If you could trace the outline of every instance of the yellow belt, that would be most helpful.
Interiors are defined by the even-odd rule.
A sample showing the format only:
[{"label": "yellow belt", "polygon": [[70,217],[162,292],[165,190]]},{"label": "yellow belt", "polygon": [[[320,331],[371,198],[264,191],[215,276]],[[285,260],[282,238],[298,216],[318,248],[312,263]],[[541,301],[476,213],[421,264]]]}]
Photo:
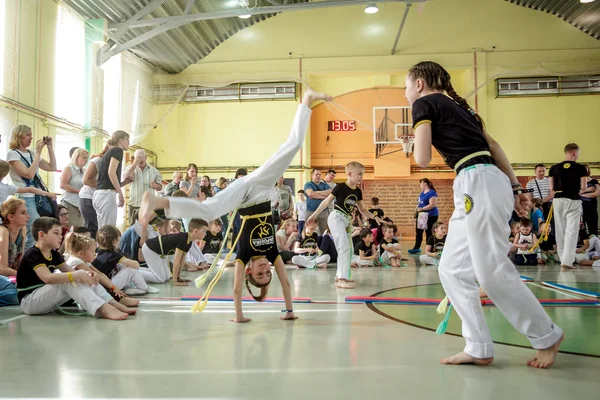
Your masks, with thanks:
[{"label": "yellow belt", "polygon": [[468,161],[476,157],[483,156],[491,156],[491,153],[488,151],[480,151],[468,155],[464,157],[455,164],[454,171],[456,172],[460,166],[467,162]]},{"label": "yellow belt", "polygon": [[261,214],[247,215],[241,216],[241,218],[245,220],[252,219],[260,218],[272,215],[272,212],[266,212]]}]

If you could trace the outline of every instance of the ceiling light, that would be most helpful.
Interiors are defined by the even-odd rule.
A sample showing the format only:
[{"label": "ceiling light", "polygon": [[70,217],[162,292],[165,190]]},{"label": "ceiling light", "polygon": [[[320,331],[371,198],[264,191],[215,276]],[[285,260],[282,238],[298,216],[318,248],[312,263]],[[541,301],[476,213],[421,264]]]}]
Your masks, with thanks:
[{"label": "ceiling light", "polygon": [[590,3],[596,0],[580,0],[580,2],[585,4],[586,3]]},{"label": "ceiling light", "polygon": [[375,3],[371,3],[366,6],[364,12],[368,14],[374,14],[378,12],[379,11],[377,6]]},{"label": "ceiling light", "polygon": [[247,19],[251,18],[252,15],[250,14],[245,14],[237,16],[242,19]]}]

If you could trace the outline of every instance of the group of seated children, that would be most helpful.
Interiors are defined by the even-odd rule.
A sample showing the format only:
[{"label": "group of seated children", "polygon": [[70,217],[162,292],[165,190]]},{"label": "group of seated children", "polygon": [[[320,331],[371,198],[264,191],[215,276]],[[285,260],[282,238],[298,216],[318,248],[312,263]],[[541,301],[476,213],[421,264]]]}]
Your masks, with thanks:
[{"label": "group of seated children", "polygon": [[397,228],[394,225],[386,224],[381,225],[377,228],[382,234],[381,240],[376,244],[374,239],[373,230],[369,228],[365,228],[361,229],[358,235],[360,239],[355,246],[351,261],[351,266],[355,268],[360,267],[383,266],[400,267],[402,259],[401,250],[401,245],[395,236]]}]

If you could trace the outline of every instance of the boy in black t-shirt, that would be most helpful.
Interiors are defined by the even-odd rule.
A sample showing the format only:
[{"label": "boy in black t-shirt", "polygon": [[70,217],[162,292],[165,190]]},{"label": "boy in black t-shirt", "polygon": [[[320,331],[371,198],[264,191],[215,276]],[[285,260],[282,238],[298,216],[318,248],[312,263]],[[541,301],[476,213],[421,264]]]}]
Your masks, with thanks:
[{"label": "boy in black t-shirt", "polygon": [[[200,243],[199,247],[209,264],[212,264],[215,260],[217,255],[223,244],[223,224],[221,219],[217,219],[210,222],[208,230],[204,239]],[[224,251],[220,256],[219,264],[226,258],[227,252]],[[235,253],[231,255],[231,260],[228,265],[235,265]]]},{"label": "boy in black t-shirt", "polygon": [[447,225],[439,221],[434,224],[432,228],[433,234],[427,241],[425,254],[421,255],[419,259],[421,263],[428,265],[438,265],[440,259],[442,254],[443,248],[445,244],[447,232]]},{"label": "boy in black t-shirt", "polygon": [[376,266],[380,265],[378,259],[379,261],[379,255],[377,251],[376,247],[373,242],[373,238],[372,231],[368,228],[364,228],[360,234],[361,241],[358,245],[354,250],[354,254],[351,261],[351,266],[356,268],[359,267],[367,267]]},{"label": "boy in black t-shirt", "polygon": [[587,172],[584,166],[576,162],[580,156],[579,146],[574,143],[570,143],[565,146],[565,161],[552,166],[549,173],[550,186],[550,190],[555,192],[553,204],[557,246],[562,268],[572,269],[575,258],[575,252],[582,205],[580,193],[586,190],[587,184]]},{"label": "boy in black t-shirt", "polygon": [[204,239],[208,227],[208,223],[201,219],[192,219],[189,224],[187,233],[185,232],[161,236],[147,240],[142,247],[142,252],[145,260],[148,266],[148,270],[141,271],[146,281],[150,283],[166,283],[170,277],[170,271],[168,257],[170,255],[174,255],[173,268],[173,284],[176,286],[187,286],[188,281],[180,279],[180,272],[185,263],[185,258],[192,245],[193,241]]},{"label": "boy in black t-shirt", "polygon": [[310,224],[306,224],[303,231],[297,238],[293,248],[295,255],[291,258],[292,263],[300,267],[310,269],[319,267],[326,268],[330,260],[330,256],[320,251],[318,244],[318,235],[316,231],[318,227],[317,222],[311,222]]},{"label": "boy in black t-shirt", "polygon": [[393,267],[401,267],[401,249],[400,244],[397,239],[394,238],[394,228],[390,225],[384,224],[382,228],[383,237],[379,244],[379,249],[381,261],[383,265],[390,265]]},{"label": "boy in black t-shirt", "polygon": [[[135,310],[118,304],[112,297],[98,282],[98,276],[85,270],[75,271],[66,264],[62,256],[55,249],[59,248],[62,240],[61,227],[60,222],[54,218],[42,217],[34,221],[32,228],[32,234],[37,240],[36,245],[26,250],[17,271],[17,291],[21,308],[24,313],[30,315],[48,314],[70,299],[74,300],[92,315],[114,320],[122,320],[128,317],[128,313],[135,313]],[[58,269],[63,273],[53,273]]]},{"label": "boy in black t-shirt", "polygon": [[[369,209],[369,213],[370,211],[375,217],[379,217],[381,219],[385,218],[384,217],[384,212],[381,208],[377,207],[379,206],[379,198],[375,197],[374,196],[371,200],[371,202],[372,208]],[[374,219],[369,219],[370,228],[375,229],[379,226],[378,222]]]},{"label": "boy in black t-shirt", "polygon": [[[539,248],[540,248],[542,260],[546,262],[550,261],[553,262],[560,262],[557,252],[557,247],[555,237],[552,233],[551,227],[548,225],[547,239],[543,233],[540,238]],[[545,232],[546,227],[547,223],[543,222],[545,223],[540,224],[540,228],[541,232]]]},{"label": "boy in black t-shirt", "polygon": [[347,164],[345,170],[348,177],[346,182],[336,185],[329,196],[323,200],[315,212],[310,216],[306,222],[314,221],[317,217],[331,202],[335,200],[334,212],[330,213],[328,220],[328,225],[334,240],[338,254],[337,264],[336,283],[336,287],[351,289],[355,287],[350,275],[350,265],[352,261],[352,253],[350,245],[351,241],[349,228],[351,227],[351,221],[353,213],[357,207],[363,216],[374,219],[381,223],[381,219],[375,216],[369,211],[365,207],[362,200],[362,191],[358,186],[362,180],[364,172],[364,165],[354,161]]}]

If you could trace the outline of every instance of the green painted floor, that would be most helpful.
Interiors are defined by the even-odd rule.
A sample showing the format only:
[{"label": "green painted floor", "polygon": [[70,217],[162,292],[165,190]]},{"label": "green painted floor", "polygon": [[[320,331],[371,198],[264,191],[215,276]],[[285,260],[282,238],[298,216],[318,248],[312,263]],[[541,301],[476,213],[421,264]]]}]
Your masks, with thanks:
[{"label": "green painted floor", "polygon": [[[600,342],[597,337],[600,330],[600,306],[558,306],[544,308],[553,321],[568,333],[561,347],[562,351],[600,357]],[[436,314],[436,307],[416,305],[394,305],[373,303],[371,306],[383,314],[400,321],[435,331],[444,316]],[[530,346],[528,340],[514,329],[496,307],[486,306],[484,312],[489,329],[495,342],[520,346]],[[441,284],[408,287],[386,291],[378,295],[384,297],[417,298],[443,298],[445,294]],[[534,283],[527,285],[538,299],[567,299],[584,298],[542,287]],[[446,332],[450,334],[461,335],[461,322],[456,312],[452,312]],[[591,291],[600,292],[600,283],[590,282],[581,282],[570,286]]]},{"label": "green painted floor", "polygon": [[[178,301],[181,295],[201,295],[201,288],[158,285],[160,293],[145,297],[137,316],[118,322],[53,314],[45,316],[23,316],[16,307],[0,308],[0,398],[175,398],[288,400],[325,399],[370,399],[406,397],[410,399],[534,399],[597,398],[600,358],[561,354],[554,368],[543,371],[526,367],[532,349],[501,345],[495,345],[495,363],[489,367],[439,365],[440,358],[462,351],[463,338],[450,335],[438,336],[433,332],[398,322],[382,316],[362,304],[344,304],[347,295],[365,296],[393,288],[440,283],[436,267],[423,267],[412,256],[404,269],[362,269],[353,271],[358,287],[354,290],[339,290],[334,287],[335,270],[288,270],[294,295],[313,298],[314,304],[298,304],[293,307],[300,319],[293,322],[279,321],[281,305],[250,303],[243,306],[252,323],[239,325],[228,321],[234,315],[232,303],[211,303],[203,313],[193,316],[189,311],[191,303]],[[547,311],[565,328],[568,344],[576,337],[582,342],[598,342],[598,315],[591,309],[554,308]],[[589,269],[563,272],[556,266],[522,268],[520,273],[537,279],[561,282],[600,282],[600,273]],[[440,319],[432,307],[384,306],[387,313],[405,312],[404,317],[434,327]],[[525,343],[492,308],[486,310],[496,340]],[[214,291],[214,296],[231,296],[233,271],[227,270]],[[407,289],[425,296],[435,295],[436,285]],[[583,343],[570,349],[598,352],[597,343]],[[275,277],[269,295],[275,297],[282,296]],[[452,318],[449,329],[458,332],[458,319]]]}]

